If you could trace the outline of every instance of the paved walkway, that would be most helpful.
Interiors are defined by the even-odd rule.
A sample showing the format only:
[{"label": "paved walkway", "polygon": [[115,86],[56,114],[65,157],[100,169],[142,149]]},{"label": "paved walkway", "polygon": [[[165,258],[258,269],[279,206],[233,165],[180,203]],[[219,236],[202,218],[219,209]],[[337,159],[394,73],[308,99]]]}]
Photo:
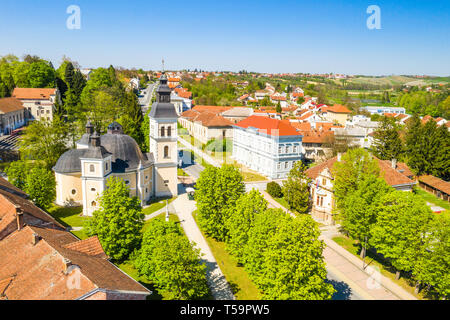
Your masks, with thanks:
[{"label": "paved walkway", "polygon": [[178,136],[178,141],[183,144],[183,145],[199,155],[200,156],[208,163],[216,167],[221,167],[221,163],[218,161],[217,161],[208,155],[198,148],[194,146],[190,143],[184,139],[180,136]]},{"label": "paved walkway", "polygon": [[207,266],[207,274],[208,284],[211,290],[212,294],[216,300],[234,300],[235,298],[228,283],[225,278],[206,241],[196,223],[191,213],[196,209],[196,202],[188,200],[187,194],[185,193],[178,196],[172,203],[178,216],[182,226],[189,240],[195,242],[202,255],[202,262]]}]

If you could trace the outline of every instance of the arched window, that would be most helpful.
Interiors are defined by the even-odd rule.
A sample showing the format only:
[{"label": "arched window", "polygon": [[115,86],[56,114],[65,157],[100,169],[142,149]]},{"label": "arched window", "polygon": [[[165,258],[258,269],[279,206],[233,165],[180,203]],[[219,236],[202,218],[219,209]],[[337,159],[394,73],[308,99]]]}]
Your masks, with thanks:
[{"label": "arched window", "polygon": [[71,191],[72,195],[75,195],[77,193],[76,189],[72,189]]},{"label": "arched window", "polygon": [[90,172],[95,172],[95,167],[92,163],[90,166]]},{"label": "arched window", "polygon": [[161,127],[161,137],[164,137],[165,135],[165,128],[163,127]]},{"label": "arched window", "polygon": [[164,158],[169,158],[169,148],[170,147],[166,146],[164,148]]},{"label": "arched window", "polygon": [[167,129],[167,136],[170,137],[171,137],[171,129],[170,125]]}]

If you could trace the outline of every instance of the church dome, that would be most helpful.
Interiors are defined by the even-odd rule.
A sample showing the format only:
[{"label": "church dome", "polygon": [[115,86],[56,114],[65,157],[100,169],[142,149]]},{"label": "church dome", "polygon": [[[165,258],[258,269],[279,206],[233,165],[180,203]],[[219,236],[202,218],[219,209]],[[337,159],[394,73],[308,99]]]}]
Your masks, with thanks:
[{"label": "church dome", "polygon": [[138,145],[134,139],[127,135],[119,133],[108,133],[100,137],[101,144],[108,152],[112,154],[112,171],[117,173],[137,170],[140,164],[144,167],[150,167],[151,162],[146,155],[142,153]]},{"label": "church dome", "polygon": [[77,143],[79,148],[70,150],[61,155],[53,169],[56,173],[76,173],[81,172],[81,163],[80,158],[86,157],[99,156],[92,151],[99,149],[104,154],[108,153],[112,155],[112,173],[123,173],[137,170],[141,165],[141,168],[146,168],[152,165],[152,157],[142,153],[139,146],[133,138],[127,135],[123,134],[122,126],[118,122],[113,122],[108,128],[108,133],[104,135],[100,136],[100,146],[96,147],[91,144],[92,136],[86,133],[81,140]]}]

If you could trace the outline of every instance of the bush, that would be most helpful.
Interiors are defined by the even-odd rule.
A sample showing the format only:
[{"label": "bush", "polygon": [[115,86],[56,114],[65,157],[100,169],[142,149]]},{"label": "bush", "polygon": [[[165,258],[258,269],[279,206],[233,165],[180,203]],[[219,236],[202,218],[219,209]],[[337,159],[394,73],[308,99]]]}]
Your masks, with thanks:
[{"label": "bush", "polygon": [[281,187],[277,182],[273,181],[267,184],[266,192],[271,196],[274,198],[280,198],[283,196]]}]

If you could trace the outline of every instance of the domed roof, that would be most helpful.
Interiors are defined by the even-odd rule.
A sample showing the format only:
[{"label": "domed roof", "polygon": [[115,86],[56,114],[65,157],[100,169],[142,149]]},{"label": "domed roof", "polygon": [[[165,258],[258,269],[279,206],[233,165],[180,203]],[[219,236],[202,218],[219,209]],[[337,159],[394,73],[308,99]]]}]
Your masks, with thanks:
[{"label": "domed roof", "polygon": [[[76,173],[81,172],[81,163],[80,158],[103,157],[107,154],[112,154],[112,173],[120,173],[134,171],[138,169],[140,165],[144,168],[151,166],[153,162],[153,157],[149,154],[143,154],[135,140],[129,136],[121,133],[121,125],[119,130],[116,125],[111,127],[107,134],[100,136],[100,147],[95,147],[90,144],[87,148],[77,149],[72,149],[64,153],[58,160],[56,164],[53,168],[54,171],[60,173]],[[89,141],[89,137],[83,137],[85,141]]]},{"label": "domed roof", "polygon": [[134,139],[128,135],[115,133],[108,133],[100,137],[101,144],[108,152],[112,154],[112,172],[126,172],[136,170],[140,164],[145,168],[150,166],[152,162],[146,155],[142,153],[138,145]]}]

